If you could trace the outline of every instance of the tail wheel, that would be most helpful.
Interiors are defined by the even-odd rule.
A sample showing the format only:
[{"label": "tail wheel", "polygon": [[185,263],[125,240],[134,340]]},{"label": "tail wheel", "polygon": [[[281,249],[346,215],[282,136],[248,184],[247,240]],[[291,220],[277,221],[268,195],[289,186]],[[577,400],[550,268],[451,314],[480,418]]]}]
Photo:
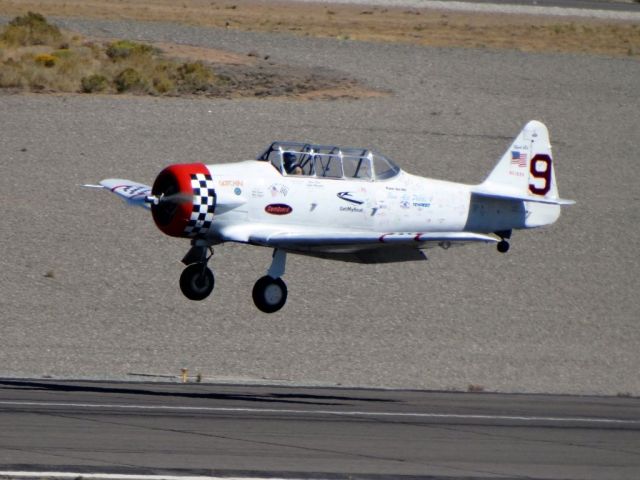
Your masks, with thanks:
[{"label": "tail wheel", "polygon": [[180,287],[183,294],[191,300],[199,301],[205,299],[213,291],[214,285],[214,276],[212,271],[204,263],[195,263],[185,268],[180,277]]},{"label": "tail wheel", "polygon": [[283,280],[280,277],[275,279],[269,276],[264,276],[255,283],[252,294],[255,305],[260,310],[266,313],[273,313],[281,309],[286,302],[287,296],[287,287]]},{"label": "tail wheel", "polygon": [[502,253],[506,253],[509,249],[510,247],[509,243],[505,240],[500,240],[502,241],[498,242],[497,247],[498,252]]}]

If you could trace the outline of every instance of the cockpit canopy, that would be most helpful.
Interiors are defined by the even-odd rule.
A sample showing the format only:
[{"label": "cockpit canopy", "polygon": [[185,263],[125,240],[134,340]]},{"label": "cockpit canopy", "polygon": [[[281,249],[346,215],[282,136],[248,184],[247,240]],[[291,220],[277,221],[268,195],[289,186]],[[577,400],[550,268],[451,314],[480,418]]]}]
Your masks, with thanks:
[{"label": "cockpit canopy", "polygon": [[256,159],[269,162],[284,175],[301,175],[309,177],[340,179],[355,179],[371,181],[388,179],[395,176],[400,172],[400,168],[391,160],[377,152],[362,148],[307,144],[294,142],[274,142]]}]

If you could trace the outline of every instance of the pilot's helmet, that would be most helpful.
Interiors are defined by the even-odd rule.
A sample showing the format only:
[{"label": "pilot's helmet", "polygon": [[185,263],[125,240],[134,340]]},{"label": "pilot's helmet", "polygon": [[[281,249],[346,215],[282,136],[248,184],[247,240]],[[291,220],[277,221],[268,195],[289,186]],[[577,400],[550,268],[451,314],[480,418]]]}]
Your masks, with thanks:
[{"label": "pilot's helmet", "polygon": [[286,152],[283,154],[283,158],[285,165],[290,165],[296,162],[296,157],[294,153],[289,152]]},{"label": "pilot's helmet", "polygon": [[282,154],[282,158],[284,161],[284,168],[285,172],[289,173],[293,173],[294,170],[298,164],[297,165],[296,155],[290,152],[284,152],[283,156]]}]

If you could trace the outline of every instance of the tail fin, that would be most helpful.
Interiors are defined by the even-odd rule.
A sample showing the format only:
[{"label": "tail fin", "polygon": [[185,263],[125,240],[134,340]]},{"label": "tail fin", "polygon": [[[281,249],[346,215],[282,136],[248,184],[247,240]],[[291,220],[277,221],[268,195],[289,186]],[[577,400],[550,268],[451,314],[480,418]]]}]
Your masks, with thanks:
[{"label": "tail fin", "polygon": [[538,121],[533,120],[528,122],[505,153],[484,182],[473,189],[474,194],[503,198],[503,197],[548,204],[566,205],[576,203],[570,200],[559,199],[555,174],[552,161],[551,145],[549,139],[548,131],[545,125]]},{"label": "tail fin", "polygon": [[552,159],[551,147],[548,131],[545,125],[538,121],[533,120],[527,123],[486,179],[483,183],[473,188],[472,192],[477,195],[489,197],[532,202],[528,208],[530,213],[526,221],[527,226],[537,226],[552,223],[558,218],[560,212],[559,205],[569,205],[576,202],[559,198],[558,189]]}]

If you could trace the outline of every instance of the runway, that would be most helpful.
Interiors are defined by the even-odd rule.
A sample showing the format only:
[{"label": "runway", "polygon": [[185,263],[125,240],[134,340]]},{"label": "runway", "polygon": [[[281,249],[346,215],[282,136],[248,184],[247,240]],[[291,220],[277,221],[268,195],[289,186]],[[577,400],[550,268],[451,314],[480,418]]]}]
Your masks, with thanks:
[{"label": "runway", "polygon": [[640,468],[640,400],[628,398],[510,395],[354,389],[199,384],[117,383],[76,381],[47,381],[0,379],[0,477],[11,471],[97,473],[106,474],[286,478],[419,478],[637,479]]}]

